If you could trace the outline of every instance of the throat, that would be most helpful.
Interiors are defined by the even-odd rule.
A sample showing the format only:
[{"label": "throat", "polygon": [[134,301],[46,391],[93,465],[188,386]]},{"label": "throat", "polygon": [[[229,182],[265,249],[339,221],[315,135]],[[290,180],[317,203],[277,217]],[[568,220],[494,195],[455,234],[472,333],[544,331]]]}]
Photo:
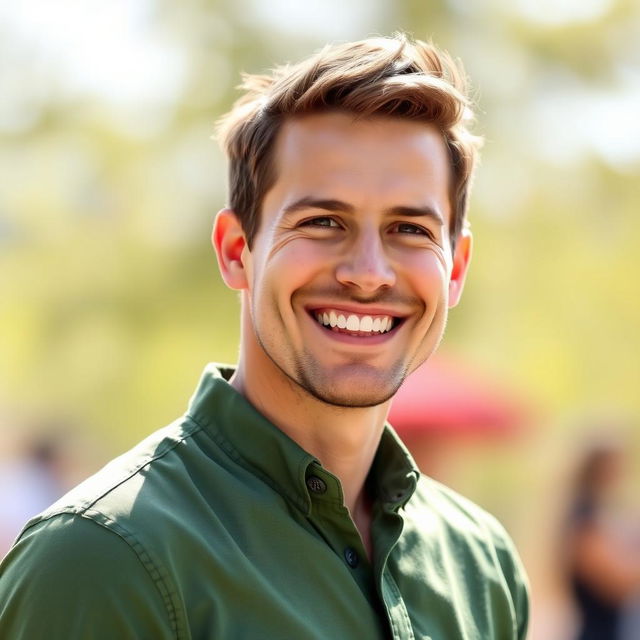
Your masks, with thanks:
[{"label": "throat", "polygon": [[365,488],[361,499],[356,504],[352,513],[352,519],[359,533],[368,558],[372,559],[373,545],[371,531],[372,514],[373,510],[373,504],[368,492]]}]

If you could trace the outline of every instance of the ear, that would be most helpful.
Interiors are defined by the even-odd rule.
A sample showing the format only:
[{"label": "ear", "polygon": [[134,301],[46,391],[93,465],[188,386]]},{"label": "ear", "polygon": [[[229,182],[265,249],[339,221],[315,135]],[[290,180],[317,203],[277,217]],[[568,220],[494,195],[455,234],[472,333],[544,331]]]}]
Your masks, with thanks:
[{"label": "ear", "polygon": [[453,265],[449,283],[449,290],[448,305],[450,308],[457,305],[461,296],[472,252],[472,235],[469,228],[463,228],[457,239],[453,259]]},{"label": "ear", "polygon": [[244,259],[248,250],[246,239],[239,220],[234,212],[229,209],[221,209],[215,218],[212,236],[212,243],[216,252],[219,268],[223,279],[229,288],[240,290],[248,288],[248,276],[245,268]]}]

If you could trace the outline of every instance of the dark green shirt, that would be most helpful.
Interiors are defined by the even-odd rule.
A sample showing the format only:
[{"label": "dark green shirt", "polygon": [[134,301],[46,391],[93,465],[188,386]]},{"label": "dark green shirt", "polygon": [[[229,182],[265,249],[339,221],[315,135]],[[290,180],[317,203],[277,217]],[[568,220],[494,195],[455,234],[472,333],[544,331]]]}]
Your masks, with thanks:
[{"label": "dark green shirt", "polygon": [[511,542],[496,520],[452,491],[419,474],[412,459],[390,427],[385,428],[367,483],[375,502],[372,525],[373,555],[369,562],[358,533],[345,507],[339,480],[252,407],[211,365],[205,372],[186,415],[115,460],[29,523],[0,567],[0,638],[14,640],[63,639],[189,639],[358,640],[428,638],[435,640],[525,638],[528,615],[527,581]]}]

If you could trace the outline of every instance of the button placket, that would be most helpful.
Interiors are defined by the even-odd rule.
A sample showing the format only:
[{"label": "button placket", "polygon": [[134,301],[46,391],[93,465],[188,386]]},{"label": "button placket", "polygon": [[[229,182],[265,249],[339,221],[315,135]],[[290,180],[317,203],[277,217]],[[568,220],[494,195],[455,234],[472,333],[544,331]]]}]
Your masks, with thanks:
[{"label": "button placket", "polygon": [[397,639],[415,640],[410,617],[401,594],[390,572],[385,568],[383,575],[382,592],[388,618],[392,628],[394,640]]},{"label": "button placket", "polygon": [[366,552],[361,546],[361,540],[353,522],[345,505],[339,480],[323,469],[309,468],[306,472],[304,480],[312,505],[311,511],[308,517],[318,532],[343,564],[346,571],[350,572],[360,589],[369,597],[370,586],[373,582],[373,576],[367,560]]}]

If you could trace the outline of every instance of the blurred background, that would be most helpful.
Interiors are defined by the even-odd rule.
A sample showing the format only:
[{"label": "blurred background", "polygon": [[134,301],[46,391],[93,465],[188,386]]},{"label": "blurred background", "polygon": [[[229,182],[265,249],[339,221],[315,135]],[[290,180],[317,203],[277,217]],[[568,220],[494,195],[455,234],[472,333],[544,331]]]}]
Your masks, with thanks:
[{"label": "blurred background", "polygon": [[[222,285],[209,239],[214,213],[225,204],[225,161],[212,137],[215,121],[233,103],[240,71],[261,72],[276,64],[299,59],[326,43],[406,30],[416,38],[430,39],[464,61],[478,105],[477,131],[487,138],[469,212],[476,243],[473,264],[462,304],[451,313],[447,336],[422,388],[437,389],[444,408],[415,407],[413,422],[398,422],[425,470],[496,513],[516,540],[532,580],[534,604],[532,638],[569,638],[578,616],[559,566],[563,525],[575,499],[573,479],[587,445],[614,436],[625,458],[624,474],[612,500],[627,532],[637,528],[639,507],[640,253],[640,3],[634,0],[307,0],[303,3],[286,0],[23,0],[0,4],[0,506],[0,521],[20,523],[58,493],[182,412],[206,361],[235,361],[238,341],[238,299]],[[463,415],[450,416],[447,410],[473,396],[479,404]]]}]

